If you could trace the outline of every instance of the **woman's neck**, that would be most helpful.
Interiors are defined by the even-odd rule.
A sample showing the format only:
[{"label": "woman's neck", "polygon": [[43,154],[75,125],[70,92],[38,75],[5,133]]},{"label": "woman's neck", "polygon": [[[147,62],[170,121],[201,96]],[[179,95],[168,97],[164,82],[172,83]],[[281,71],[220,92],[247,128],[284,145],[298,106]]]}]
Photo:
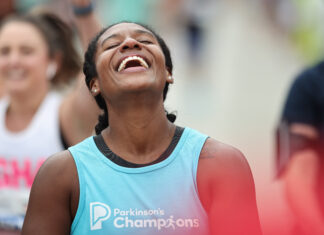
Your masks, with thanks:
[{"label": "woman's neck", "polygon": [[163,104],[146,110],[144,107],[136,107],[128,109],[127,112],[118,112],[113,109],[109,109],[109,120],[110,124],[108,128],[103,131],[103,137],[111,150],[128,161],[140,164],[154,161],[157,157],[161,155],[165,149],[169,146],[175,131],[175,125],[169,122],[166,117]]},{"label": "woman's neck", "polygon": [[6,125],[7,129],[13,132],[18,132],[24,130],[29,124],[33,118],[37,111],[47,94],[47,91],[38,91],[37,93],[31,94],[18,94],[10,95],[8,108],[6,112]]}]

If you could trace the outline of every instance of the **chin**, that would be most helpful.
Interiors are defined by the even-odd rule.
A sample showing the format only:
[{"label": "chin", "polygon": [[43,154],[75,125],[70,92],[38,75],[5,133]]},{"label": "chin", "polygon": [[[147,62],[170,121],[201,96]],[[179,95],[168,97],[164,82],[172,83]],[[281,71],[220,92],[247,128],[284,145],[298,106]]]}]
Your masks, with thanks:
[{"label": "chin", "polygon": [[5,89],[7,94],[12,95],[19,95],[24,94],[30,92],[30,90],[31,90],[29,86],[26,85],[28,84],[18,84],[20,85],[11,86],[13,85],[6,86],[6,88]]},{"label": "chin", "polygon": [[124,89],[131,90],[146,90],[152,88],[156,85],[155,83],[155,79],[148,78],[147,76],[139,77],[141,76],[138,76],[134,77],[129,77],[129,78],[124,80],[122,85]]}]

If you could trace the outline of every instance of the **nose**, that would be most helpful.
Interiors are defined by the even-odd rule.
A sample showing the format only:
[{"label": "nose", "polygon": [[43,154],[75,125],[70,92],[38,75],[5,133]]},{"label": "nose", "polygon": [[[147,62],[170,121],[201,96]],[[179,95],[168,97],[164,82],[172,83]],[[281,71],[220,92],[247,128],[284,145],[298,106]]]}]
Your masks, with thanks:
[{"label": "nose", "polygon": [[9,53],[11,54],[7,56],[7,60],[8,64],[12,66],[17,66],[15,65],[19,64],[20,60],[20,55],[19,57],[18,53],[11,52],[13,53]]},{"label": "nose", "polygon": [[126,38],[120,47],[120,51],[123,52],[130,49],[135,49],[140,50],[142,49],[140,43],[136,40],[132,38]]}]

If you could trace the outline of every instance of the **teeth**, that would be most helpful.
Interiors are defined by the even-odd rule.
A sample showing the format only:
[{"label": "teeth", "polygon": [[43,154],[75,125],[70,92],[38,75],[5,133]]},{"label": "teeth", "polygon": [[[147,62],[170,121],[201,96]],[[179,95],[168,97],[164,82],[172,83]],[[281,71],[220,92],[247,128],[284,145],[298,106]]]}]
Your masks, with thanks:
[{"label": "teeth", "polygon": [[20,79],[22,76],[23,78],[24,72],[23,70],[12,70],[8,72],[8,77],[11,79]]},{"label": "teeth", "polygon": [[144,68],[148,68],[148,65],[144,59],[140,57],[136,56],[130,56],[132,57],[128,57],[123,60],[119,66],[118,71],[119,72],[124,69],[127,63],[128,62],[134,60],[136,60],[140,62],[141,66],[146,67]]}]

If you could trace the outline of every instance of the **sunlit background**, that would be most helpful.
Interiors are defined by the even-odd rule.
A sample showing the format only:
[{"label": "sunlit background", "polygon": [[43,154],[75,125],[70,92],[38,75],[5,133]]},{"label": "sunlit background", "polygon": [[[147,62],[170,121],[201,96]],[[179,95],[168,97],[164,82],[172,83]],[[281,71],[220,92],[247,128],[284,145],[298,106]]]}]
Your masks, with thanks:
[{"label": "sunlit background", "polygon": [[[322,0],[96,0],[95,4],[96,10],[104,25],[123,20],[139,21],[153,26],[166,41],[171,50],[175,69],[174,73],[175,83],[171,88],[166,103],[166,108],[177,113],[177,125],[189,126],[223,142],[230,144],[240,149],[249,161],[255,179],[257,200],[261,222],[265,235],[280,234],[288,234],[292,227],[294,219],[286,204],[280,181],[275,179],[274,155],[274,133],[288,88],[296,75],[304,68],[321,60],[323,56],[324,40],[324,4]],[[12,1],[11,9],[18,11],[24,11],[40,3],[48,4],[66,20],[71,21],[71,14],[67,0],[44,1],[36,0]],[[0,2],[1,12],[5,9],[2,5],[10,5],[8,0]]]}]

